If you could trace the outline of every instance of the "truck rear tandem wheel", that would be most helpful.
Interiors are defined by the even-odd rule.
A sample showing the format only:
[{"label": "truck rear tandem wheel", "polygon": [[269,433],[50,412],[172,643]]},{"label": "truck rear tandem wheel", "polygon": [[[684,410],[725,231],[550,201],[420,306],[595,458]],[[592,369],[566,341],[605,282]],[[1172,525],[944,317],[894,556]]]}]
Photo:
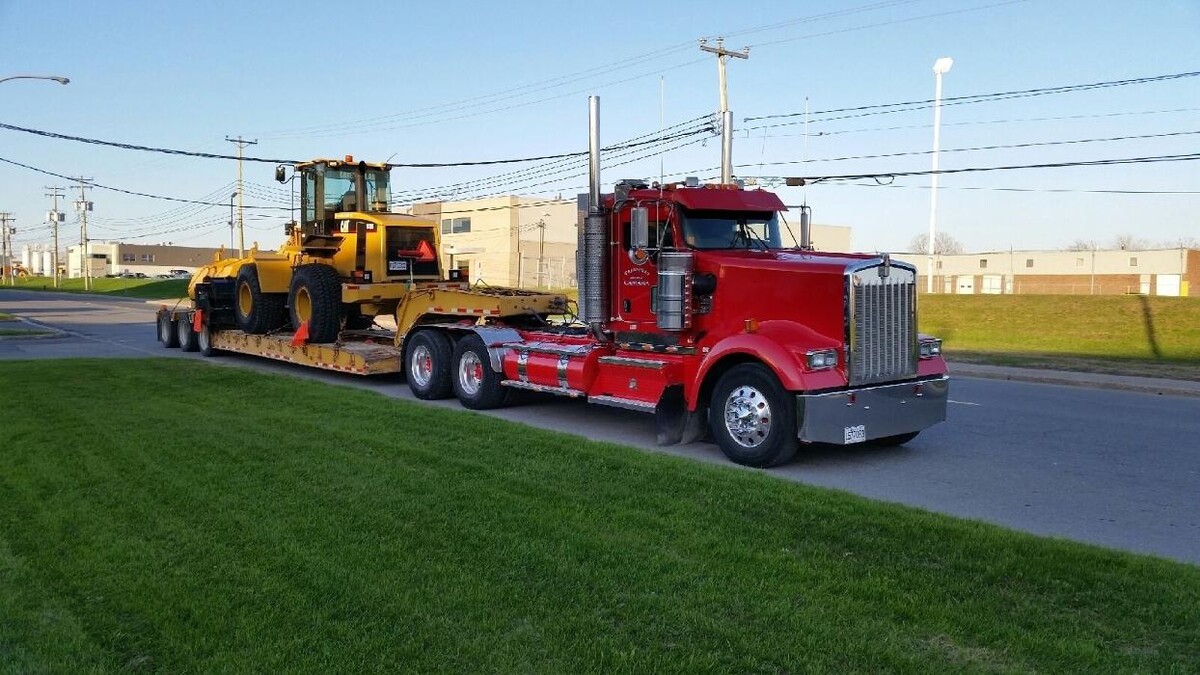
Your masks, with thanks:
[{"label": "truck rear tandem wheel", "polygon": [[475,410],[485,410],[500,407],[506,403],[511,390],[501,385],[502,375],[492,368],[487,347],[479,336],[473,333],[462,336],[455,346],[452,359],[453,369],[453,389],[456,396],[464,407]]},{"label": "truck rear tandem wheel", "polygon": [[428,329],[414,331],[405,341],[405,374],[411,391],[418,399],[429,400],[444,399],[451,396],[453,389],[451,369],[452,357],[452,347],[450,338],[441,331]]}]

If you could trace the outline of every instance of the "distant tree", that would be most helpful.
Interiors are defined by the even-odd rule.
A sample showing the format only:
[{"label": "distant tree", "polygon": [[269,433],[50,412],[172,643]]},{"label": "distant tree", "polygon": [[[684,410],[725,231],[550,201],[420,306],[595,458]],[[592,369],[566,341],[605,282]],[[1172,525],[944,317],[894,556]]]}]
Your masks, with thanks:
[{"label": "distant tree", "polygon": [[1144,250],[1149,246],[1147,241],[1130,234],[1118,234],[1113,241],[1113,248],[1116,250],[1122,250],[1135,251]]},{"label": "distant tree", "polygon": [[1066,248],[1067,251],[1091,251],[1098,248],[1097,243],[1093,240],[1077,239]]},{"label": "distant tree", "polygon": [[[954,237],[943,231],[936,234],[935,242],[934,253],[940,255],[951,255],[963,253],[963,246]],[[910,242],[910,251],[914,253],[924,254],[928,254],[929,250],[928,243],[928,234],[923,233],[916,236]]]}]

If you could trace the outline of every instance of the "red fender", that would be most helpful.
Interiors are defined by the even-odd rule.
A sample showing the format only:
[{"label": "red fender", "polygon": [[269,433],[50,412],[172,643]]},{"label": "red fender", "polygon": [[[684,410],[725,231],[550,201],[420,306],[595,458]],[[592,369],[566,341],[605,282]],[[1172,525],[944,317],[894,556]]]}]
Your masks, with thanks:
[{"label": "red fender", "polygon": [[753,332],[740,333],[726,337],[712,346],[699,366],[696,377],[686,396],[688,409],[696,409],[701,387],[712,368],[726,357],[737,354],[749,355],[773,371],[786,391],[797,392],[809,390],[845,386],[844,366],[829,370],[810,372],[806,370],[805,354],[814,349],[842,349],[841,341],[816,333],[809,328],[791,321],[774,320],[762,322]]}]

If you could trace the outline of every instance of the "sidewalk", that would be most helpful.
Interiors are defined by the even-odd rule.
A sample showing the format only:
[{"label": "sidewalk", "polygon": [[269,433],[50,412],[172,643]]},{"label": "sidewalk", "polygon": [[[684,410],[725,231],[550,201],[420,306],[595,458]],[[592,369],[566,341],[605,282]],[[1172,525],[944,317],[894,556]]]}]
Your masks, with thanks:
[{"label": "sidewalk", "polygon": [[1141,377],[1076,372],[948,362],[951,378],[956,376],[1017,381],[1133,391],[1160,395],[1200,397],[1200,382]]}]

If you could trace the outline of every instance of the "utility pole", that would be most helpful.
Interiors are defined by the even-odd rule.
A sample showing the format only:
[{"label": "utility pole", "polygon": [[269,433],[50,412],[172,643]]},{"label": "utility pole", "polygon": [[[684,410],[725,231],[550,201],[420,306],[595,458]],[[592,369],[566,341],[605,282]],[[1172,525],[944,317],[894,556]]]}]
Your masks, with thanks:
[{"label": "utility pole", "polygon": [[706,40],[701,40],[700,50],[717,55],[718,69],[719,100],[722,130],[722,150],[721,183],[728,184],[732,182],[732,115],[728,108],[726,68],[726,59],[731,56],[737,58],[748,59],[749,47],[745,47],[740,52],[726,50],[723,46],[723,38],[718,38],[716,47],[709,47]]},{"label": "utility pole", "polygon": [[245,256],[244,235],[243,189],[243,151],[246,146],[258,144],[257,140],[252,141],[244,139],[240,136],[235,139],[227,136],[225,140],[234,143],[238,146],[238,178],[237,191],[239,250],[239,257]]},{"label": "utility pole", "polygon": [[544,254],[545,234],[546,226],[545,217],[550,214],[543,214],[543,217],[538,221],[537,225],[540,231],[539,236],[539,241],[538,278],[538,284],[539,288],[543,288],[543,276],[545,272]]},{"label": "utility pole", "polygon": [[65,216],[58,209],[58,198],[65,196],[63,193],[63,188],[58,187],[46,186],[45,189],[50,190],[44,195],[53,199],[53,204],[52,209],[48,214],[53,230],[53,253],[52,257],[53,271],[53,282],[54,288],[58,288],[60,284],[59,267],[59,251],[58,228],[59,223],[65,221]]},{"label": "utility pole", "polygon": [[13,265],[11,246],[11,234],[16,230],[10,227],[9,223],[16,221],[10,212],[0,212],[0,243],[3,249],[4,273],[10,285],[15,285],[15,277]]},{"label": "utility pole", "polygon": [[84,290],[91,290],[92,286],[91,275],[91,258],[87,227],[87,214],[93,210],[93,203],[86,199],[86,189],[92,179],[79,177],[74,179],[79,183],[76,187],[80,193],[80,197],[75,204],[76,208],[80,215],[81,229],[81,253],[80,257],[82,270],[82,276],[84,280]]}]

